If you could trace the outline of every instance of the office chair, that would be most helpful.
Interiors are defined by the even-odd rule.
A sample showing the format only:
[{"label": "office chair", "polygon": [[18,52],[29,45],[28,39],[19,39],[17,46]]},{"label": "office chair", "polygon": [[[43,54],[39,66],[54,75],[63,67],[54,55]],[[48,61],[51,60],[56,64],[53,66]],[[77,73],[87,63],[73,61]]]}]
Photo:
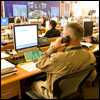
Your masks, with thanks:
[{"label": "office chair", "polygon": [[96,63],[95,67],[97,72],[97,78],[100,78],[99,75],[100,74],[99,69],[100,60],[99,59],[99,51],[95,51],[94,54],[96,58]]},{"label": "office chair", "polygon": [[[67,75],[62,76],[56,80],[54,81],[53,88],[53,97],[57,99],[71,99],[77,97],[81,96],[79,97],[83,98],[81,94],[82,90],[81,89],[83,88],[81,88],[85,82],[85,81],[89,76],[94,68],[94,65],[89,65],[87,68],[81,71],[77,72]],[[26,92],[27,95],[33,99],[45,99],[45,98],[37,96],[34,92],[30,90],[31,91]],[[80,95],[77,95],[78,94]]]},{"label": "office chair", "polygon": [[77,72],[67,75],[65,75],[61,77],[54,82],[54,86],[53,90],[54,88],[53,95],[55,97],[63,99],[61,98],[65,99],[66,97],[68,99],[72,99],[74,96],[74,98],[77,97],[77,93],[79,97],[80,95],[80,98],[84,98],[82,96],[82,87],[86,80],[90,75],[94,68],[94,65],[89,65],[87,68],[81,71]]}]

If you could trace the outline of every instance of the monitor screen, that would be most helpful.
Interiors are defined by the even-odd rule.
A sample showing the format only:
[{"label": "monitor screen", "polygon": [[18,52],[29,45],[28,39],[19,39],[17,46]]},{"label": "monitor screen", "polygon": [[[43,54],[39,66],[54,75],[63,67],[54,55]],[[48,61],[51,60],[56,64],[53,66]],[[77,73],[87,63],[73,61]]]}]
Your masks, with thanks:
[{"label": "monitor screen", "polygon": [[13,7],[13,16],[23,16],[27,17],[27,5],[18,5],[14,4]]},{"label": "monitor screen", "polygon": [[32,25],[15,25],[14,28],[14,35],[15,49],[18,50],[28,48],[33,47],[38,45],[38,40],[37,35],[38,31],[37,33],[38,29],[38,25],[36,24]]},{"label": "monitor screen", "polygon": [[14,18],[9,18],[9,23],[14,23],[15,22]]},{"label": "monitor screen", "polygon": [[1,18],[1,26],[7,26],[8,24],[8,18]]},{"label": "monitor screen", "polygon": [[84,24],[84,36],[86,37],[87,36],[91,36],[93,31],[93,21],[85,21]]}]

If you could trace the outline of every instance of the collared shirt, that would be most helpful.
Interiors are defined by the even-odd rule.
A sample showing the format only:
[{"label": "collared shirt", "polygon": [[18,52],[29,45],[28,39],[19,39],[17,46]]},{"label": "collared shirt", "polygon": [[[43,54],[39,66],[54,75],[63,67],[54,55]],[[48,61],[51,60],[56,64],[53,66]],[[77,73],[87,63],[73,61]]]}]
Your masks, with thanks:
[{"label": "collared shirt", "polygon": [[[68,46],[64,49],[66,50],[62,52],[58,52],[54,53],[54,51],[56,51],[55,49],[51,47],[49,48],[44,56],[40,58],[37,64],[37,67],[43,71],[47,73],[47,81],[46,79],[44,87],[47,88],[49,93],[47,94],[51,94],[53,91],[53,83],[55,80],[63,75],[70,74],[77,71],[84,69],[85,69],[85,67],[92,63],[95,63],[96,60],[94,55],[93,54],[93,53],[81,48],[77,48],[79,47],[79,45],[77,46]],[[75,49],[72,49],[73,48]]]}]

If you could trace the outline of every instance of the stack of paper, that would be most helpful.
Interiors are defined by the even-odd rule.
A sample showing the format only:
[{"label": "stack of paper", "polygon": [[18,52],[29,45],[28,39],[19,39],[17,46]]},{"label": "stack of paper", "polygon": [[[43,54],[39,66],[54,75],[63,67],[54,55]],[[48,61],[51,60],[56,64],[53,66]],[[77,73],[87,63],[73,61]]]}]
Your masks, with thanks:
[{"label": "stack of paper", "polygon": [[1,59],[1,77],[6,76],[12,75],[11,74],[11,73],[15,73],[16,71],[15,65],[9,62],[4,59]]},{"label": "stack of paper", "polygon": [[2,53],[1,51],[1,58],[5,58],[11,56],[3,51]]}]

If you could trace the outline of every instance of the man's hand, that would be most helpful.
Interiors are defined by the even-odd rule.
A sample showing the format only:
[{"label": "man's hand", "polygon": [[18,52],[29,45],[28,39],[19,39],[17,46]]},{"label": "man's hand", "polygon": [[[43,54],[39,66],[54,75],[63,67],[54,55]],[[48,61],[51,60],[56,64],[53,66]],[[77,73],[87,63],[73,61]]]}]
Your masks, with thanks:
[{"label": "man's hand", "polygon": [[[65,43],[62,44],[61,41],[63,39],[61,37],[56,39],[56,41],[53,42],[52,41],[50,46],[51,48],[48,49],[47,51],[45,52],[46,56],[51,55],[53,53],[58,51],[63,51],[65,46]],[[52,48],[53,47],[53,48]]]},{"label": "man's hand", "polygon": [[55,40],[57,41],[51,42],[51,45],[49,46],[52,46],[57,49],[65,46],[65,43],[62,44],[61,41],[62,41],[62,37],[60,37]]}]

